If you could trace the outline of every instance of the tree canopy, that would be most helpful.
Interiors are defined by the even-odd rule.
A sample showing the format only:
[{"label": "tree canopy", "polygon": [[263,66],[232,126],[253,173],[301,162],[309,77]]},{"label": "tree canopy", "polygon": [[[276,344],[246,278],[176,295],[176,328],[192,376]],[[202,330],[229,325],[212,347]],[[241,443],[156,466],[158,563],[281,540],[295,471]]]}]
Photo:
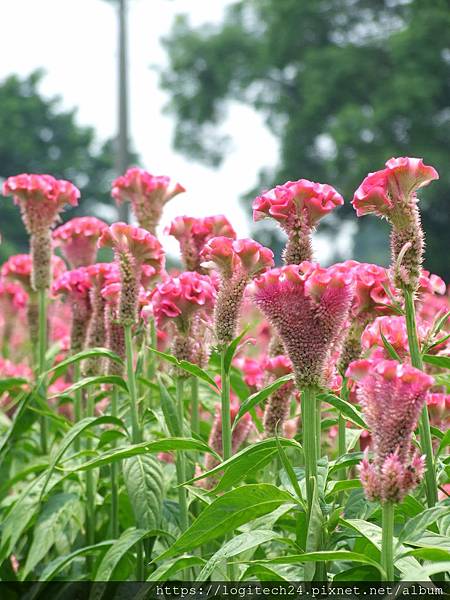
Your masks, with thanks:
[{"label": "tree canopy", "polygon": [[[22,79],[16,76],[10,76],[0,84],[0,175],[2,179],[22,172],[49,173],[56,177],[70,180],[80,188],[81,194],[80,206],[76,210],[64,213],[64,218],[70,218],[74,213],[83,214],[95,212],[100,203],[111,204],[110,186],[114,173],[114,155],[113,142],[109,141],[98,147],[93,128],[80,126],[76,122],[76,110],[61,110],[59,98],[44,98],[39,91],[39,84],[43,76],[43,71],[37,71]],[[2,256],[6,256],[13,251],[26,250],[27,238],[17,209],[8,198],[0,201],[0,212],[2,240],[0,251]]]},{"label": "tree canopy", "polygon": [[[442,179],[420,193],[424,225],[427,232],[427,267],[444,276],[449,276],[448,252],[442,249],[449,241],[450,171],[448,167],[448,141],[450,137],[450,0],[317,0],[310,2],[295,0],[239,0],[227,8],[222,24],[193,28],[186,16],[179,16],[165,41],[170,65],[161,75],[162,85],[170,94],[169,110],[176,115],[175,147],[198,160],[217,166],[227,153],[227,140],[220,131],[229,100],[236,100],[252,106],[264,116],[268,126],[280,142],[279,165],[263,165],[253,192],[285,181],[303,177],[335,186],[347,199],[347,207],[339,211],[341,219],[355,218],[349,203],[356,188],[368,172],[380,169],[391,156],[419,156],[439,170]],[[382,260],[386,255],[386,238],[371,216],[358,221],[359,229],[355,242],[355,250],[361,260]]]}]

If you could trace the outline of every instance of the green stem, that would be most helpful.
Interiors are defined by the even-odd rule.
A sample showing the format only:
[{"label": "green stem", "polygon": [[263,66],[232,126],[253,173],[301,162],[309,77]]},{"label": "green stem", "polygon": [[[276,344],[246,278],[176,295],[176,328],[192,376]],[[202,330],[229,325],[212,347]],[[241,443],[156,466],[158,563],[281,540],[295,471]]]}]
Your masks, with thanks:
[{"label": "green stem", "polygon": [[[176,465],[178,489],[180,516],[180,520],[181,530],[184,531],[188,528],[189,523],[186,490],[183,486],[179,486],[186,481],[186,469],[185,456],[183,451],[178,451]],[[176,398],[179,424],[181,432],[183,436],[184,409],[183,395],[184,391],[184,383],[183,378],[177,376],[176,383]]]},{"label": "green stem", "polygon": [[[38,306],[39,310],[38,315],[39,330],[38,339],[38,376],[41,376],[45,371],[45,359],[47,348],[47,289],[40,289],[38,292]],[[40,437],[42,453],[45,455],[48,451],[48,426],[46,417],[42,416],[40,419]]]},{"label": "green stem", "polygon": [[142,441],[142,435],[140,430],[138,413],[137,396],[137,391],[134,367],[134,359],[132,333],[131,326],[124,326],[126,357],[127,380],[130,402],[130,407],[132,427],[132,442],[135,444]]},{"label": "green stem", "polygon": [[[343,456],[346,452],[346,421],[340,412],[338,419],[338,455],[339,457]],[[340,469],[338,472],[338,480],[346,480],[347,474],[345,469]],[[338,501],[341,506],[344,498],[344,492],[340,492],[338,496]]]},{"label": "green stem", "polygon": [[394,564],[393,545],[394,523],[394,508],[395,506],[393,502],[386,502],[382,504],[382,543],[381,556],[382,566],[385,572],[385,581],[394,581]]},{"label": "green stem", "polygon": [[311,511],[313,496],[313,487],[311,484],[311,478],[315,478],[317,483],[317,462],[316,423],[316,390],[311,387],[307,387],[302,390],[301,397],[302,426],[303,434],[303,444],[305,460],[305,470],[308,508],[308,519]]},{"label": "green stem", "polygon": [[[86,477],[85,481],[86,489],[86,546],[95,545],[95,530],[96,526],[95,505],[95,498],[96,494],[95,483],[95,473],[93,469],[86,471]],[[87,405],[87,416],[90,417],[94,415],[94,402],[92,394],[88,396]],[[94,564],[92,556],[86,556],[86,563],[89,574],[93,575],[92,571]],[[92,438],[88,435],[86,442],[86,451],[92,450]]]},{"label": "green stem", "polygon": [[198,380],[196,377],[192,377],[191,380],[191,430],[193,434],[199,435],[200,430],[199,427],[199,408],[198,385]]},{"label": "green stem", "polygon": [[[422,410],[419,425],[419,430],[421,447],[422,451],[425,455],[426,468],[425,477],[427,501],[429,507],[434,506],[438,499],[438,495],[437,484],[435,476],[435,468],[429,417],[426,403]],[[413,366],[423,371],[423,364],[417,329],[413,294],[410,290],[403,288],[403,293],[405,304],[405,311],[408,340],[412,366]]]},{"label": "green stem", "polygon": [[315,403],[316,403],[315,417],[316,435],[316,455],[317,459],[321,459],[321,429],[322,405],[320,400],[316,397]]},{"label": "green stem", "polygon": [[225,365],[225,357],[226,349],[221,350],[221,409],[222,431],[222,452],[223,460],[226,460],[231,457],[232,453],[231,419],[230,412],[230,383],[229,374],[226,370]]},{"label": "green stem", "polygon": [[[119,535],[118,501],[118,483],[119,475],[117,462],[112,462],[111,467],[111,531],[113,539],[117,539]],[[118,398],[119,394],[118,389],[115,385],[112,390],[111,413],[112,417],[117,417],[118,411]],[[115,440],[112,444],[114,448],[116,445]]]},{"label": "green stem", "polygon": [[[82,390],[81,389],[74,391],[74,418],[75,424],[79,422],[82,418]],[[74,364],[73,373],[73,381],[74,383],[78,382],[81,378],[81,371],[80,360]],[[77,437],[74,442],[74,447],[77,452],[81,449],[80,440],[81,438]]]}]

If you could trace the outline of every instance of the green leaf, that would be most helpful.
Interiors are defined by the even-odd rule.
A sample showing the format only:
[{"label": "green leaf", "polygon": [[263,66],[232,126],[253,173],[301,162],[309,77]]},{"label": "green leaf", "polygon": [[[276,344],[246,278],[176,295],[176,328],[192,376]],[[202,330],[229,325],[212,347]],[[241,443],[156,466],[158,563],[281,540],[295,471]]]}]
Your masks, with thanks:
[{"label": "green leaf", "polygon": [[434,562],[443,561],[450,561],[450,551],[445,549],[439,548],[433,548],[427,547],[425,548],[418,548],[407,551],[407,552],[401,556],[413,556],[420,559],[430,561],[436,561]]},{"label": "green leaf", "polygon": [[268,581],[272,582],[277,581],[289,581],[274,570],[267,567],[267,566],[259,564],[251,564],[245,571],[241,577],[241,581],[248,582],[250,578],[254,578],[260,581]]},{"label": "green leaf", "polygon": [[218,390],[219,389],[216,383],[212,377],[204,370],[199,367],[199,366],[184,360],[180,361],[172,355],[158,351],[156,349],[149,347],[148,349],[164,360],[172,364],[194,376],[204,381],[210,385],[214,388]]},{"label": "green leaf", "polygon": [[450,428],[445,434],[441,441],[440,442],[437,452],[437,456],[440,456],[445,449],[449,446],[450,446]]},{"label": "green leaf", "polygon": [[224,369],[226,374],[229,374],[231,367],[232,361],[238,347],[244,336],[248,333],[249,327],[246,327],[243,332],[236,337],[228,346],[225,352],[224,361]]},{"label": "green leaf", "polygon": [[362,485],[360,479],[350,479],[352,480],[336,481],[330,481],[327,487],[325,495],[328,501],[334,495],[344,491],[361,488]]},{"label": "green leaf", "polygon": [[401,531],[399,537],[399,541],[401,542],[419,539],[422,534],[429,526],[440,518],[446,515],[450,515],[450,507],[436,506],[424,511],[415,517],[407,521]]},{"label": "green leaf", "polygon": [[168,438],[152,442],[143,442],[139,444],[115,448],[104,453],[92,460],[76,467],[69,469],[73,472],[84,471],[100,467],[107,464],[139,455],[143,455],[148,453],[152,453],[181,450],[193,450],[211,453],[217,458],[219,457],[208,445],[201,441],[190,438]]},{"label": "green leaf", "polygon": [[[425,565],[421,565],[418,562],[416,567],[411,566],[410,570],[403,572],[402,581],[412,582],[410,581],[418,582],[418,581],[422,582],[429,581],[429,577],[438,573],[446,573],[450,571],[450,561],[446,561],[442,562],[436,562]],[[434,584],[429,583],[426,587],[421,583],[421,588],[429,587],[434,588]],[[442,589],[438,584],[435,589]],[[438,595],[438,591],[434,591],[434,595]]]},{"label": "green leaf", "polygon": [[160,388],[161,406],[166,424],[170,434],[175,437],[182,437],[182,424],[180,424],[175,402],[168,390],[160,378],[158,378],[159,388]]},{"label": "green leaf", "polygon": [[250,396],[247,400],[242,403],[238,413],[235,419],[233,425],[233,429],[239,420],[252,408],[257,405],[263,401],[283,385],[293,379],[293,374],[289,374],[281,377],[276,380],[266,387]]},{"label": "green leaf", "polygon": [[157,568],[147,580],[148,581],[166,581],[175,574],[190,567],[200,565],[204,565],[206,561],[200,557],[194,556],[184,556],[164,564]]},{"label": "green leaf", "polygon": [[29,383],[27,379],[16,377],[9,377],[11,378],[0,379],[0,395],[6,391],[13,390],[20,387],[25,384]]},{"label": "green leaf", "polygon": [[226,543],[210,558],[197,577],[195,581],[206,581],[217,567],[227,559],[233,557],[256,547],[264,543],[274,539],[280,535],[273,531],[257,530],[251,532],[243,533],[233,538]]},{"label": "green leaf", "polygon": [[58,451],[49,467],[45,481],[41,491],[41,499],[44,494],[45,490],[54,470],[66,451],[75,440],[83,434],[86,430],[99,425],[108,424],[113,424],[125,429],[123,422],[118,418],[110,416],[102,416],[100,417],[88,417],[75,424],[69,431],[67,435],[63,438]]},{"label": "green leaf", "polygon": [[396,360],[396,361],[401,362],[401,358],[400,357],[393,346],[390,343],[384,335],[380,325],[380,329],[379,329],[382,341],[385,348],[391,359]]},{"label": "green leaf", "polygon": [[45,558],[52,547],[58,540],[66,526],[74,514],[81,506],[77,495],[69,493],[62,493],[52,496],[44,506],[33,532],[33,540],[28,554],[23,572],[21,574],[20,579],[24,580],[40,561]]},{"label": "green leaf", "polygon": [[443,356],[426,354],[423,357],[423,361],[434,366],[439,367],[446,369],[450,369],[450,357],[446,356]]},{"label": "green leaf", "polygon": [[25,394],[17,406],[11,426],[2,438],[0,442],[0,455],[4,452],[6,452],[10,446],[12,441],[28,430],[37,419],[37,414],[33,411],[29,410],[29,406],[33,397],[33,392]]},{"label": "green leaf", "polygon": [[94,577],[94,581],[107,581],[114,580],[114,572],[120,561],[131,549],[134,545],[147,536],[148,532],[144,530],[137,529],[133,527],[128,529],[122,533],[118,540],[113,543],[113,544],[106,553],[101,562]]},{"label": "green leaf", "polygon": [[162,560],[180,554],[233,531],[242,525],[259,517],[270,513],[283,504],[293,503],[293,497],[287,493],[270,484],[254,484],[242,486],[225,493],[204,509],[192,524],[169,549],[156,560]]},{"label": "green leaf", "polygon": [[84,350],[62,361],[48,371],[48,373],[53,373],[49,383],[52,383],[61,376],[70,365],[85,359],[98,357],[101,358],[107,358],[115,362],[123,365],[124,361],[116,354],[105,348],[93,348],[88,350]]},{"label": "green leaf", "polygon": [[[277,451],[276,440],[272,438],[263,440],[246,447],[225,461],[221,463],[212,469],[186,482],[188,484],[224,471],[223,475],[214,491],[219,492],[226,490],[245,478],[250,473],[254,473],[261,468],[270,462]],[[301,446],[294,440],[281,438],[280,445],[288,447],[294,447],[301,450]]]},{"label": "green leaf", "polygon": [[294,555],[290,555],[283,557],[278,557],[270,559],[256,561],[262,564],[297,564],[313,562],[330,561],[351,561],[370,565],[374,567],[384,576],[384,571],[379,563],[368,556],[358,553],[345,550],[336,550],[334,551],[325,551],[309,552],[302,554]]},{"label": "green leaf", "polygon": [[163,473],[159,462],[152,455],[144,454],[129,458],[123,462],[122,468],[124,480],[135,517],[136,525],[139,529],[146,530],[154,530],[159,528],[162,510],[163,492]]},{"label": "green leaf", "polygon": [[276,439],[277,449],[280,458],[284,469],[288,477],[300,503],[304,506],[304,501],[300,486],[297,478],[293,468],[290,461],[289,461],[283,448],[277,433]]},{"label": "green leaf", "polygon": [[330,475],[341,469],[348,468],[357,464],[362,460],[363,456],[363,452],[353,452],[339,457],[335,462],[330,464]]},{"label": "green leaf", "polygon": [[[110,384],[115,385],[128,393],[128,388],[127,384],[123,378],[118,376],[110,375],[105,376],[95,376],[83,378],[64,390],[65,395],[69,395],[76,391],[90,386],[106,384]],[[56,398],[60,397],[61,393],[57,393],[49,398]]]},{"label": "green leaf", "polygon": [[318,398],[321,401],[326,402],[330,404],[335,408],[347,419],[353,423],[364,429],[369,429],[363,418],[361,414],[353,405],[334,394],[320,394]]},{"label": "green leaf", "polygon": [[109,547],[114,543],[114,540],[109,540],[107,541],[103,541],[93,545],[80,548],[69,554],[57,558],[47,565],[44,570],[39,576],[39,581],[50,581],[76,558],[82,556],[90,555]]}]

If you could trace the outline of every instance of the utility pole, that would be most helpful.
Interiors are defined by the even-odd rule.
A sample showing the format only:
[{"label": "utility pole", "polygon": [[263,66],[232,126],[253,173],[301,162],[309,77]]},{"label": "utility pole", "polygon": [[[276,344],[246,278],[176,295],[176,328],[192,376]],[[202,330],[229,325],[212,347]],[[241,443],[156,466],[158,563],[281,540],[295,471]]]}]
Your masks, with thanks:
[{"label": "utility pole", "polygon": [[[129,166],[129,160],[130,156],[129,147],[128,97],[127,38],[127,0],[118,0],[118,51],[119,55],[118,66],[118,128],[116,144],[116,171],[118,175],[122,175]],[[129,216],[128,202],[123,202],[118,208],[120,221],[128,222]]]}]

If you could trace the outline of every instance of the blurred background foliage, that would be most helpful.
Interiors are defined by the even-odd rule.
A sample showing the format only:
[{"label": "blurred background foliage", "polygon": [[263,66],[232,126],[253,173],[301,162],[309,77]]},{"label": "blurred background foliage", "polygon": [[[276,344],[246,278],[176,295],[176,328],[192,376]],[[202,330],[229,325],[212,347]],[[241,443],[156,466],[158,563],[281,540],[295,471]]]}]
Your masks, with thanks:
[{"label": "blurred background foliage", "polygon": [[[240,0],[227,7],[222,24],[191,27],[188,16],[179,16],[163,40],[169,63],[160,73],[161,84],[169,98],[167,109],[175,117],[174,147],[191,158],[217,168],[230,150],[232,140],[222,131],[230,102],[242,102],[259,112],[280,144],[279,164],[262,165],[252,190],[242,190],[244,204],[250,208],[252,197],[264,188],[302,177],[335,185],[348,203],[320,228],[328,227],[328,239],[336,258],[341,258],[337,242],[339,232],[350,235],[349,223],[359,226],[353,240],[353,257],[384,264],[388,263],[387,228],[370,216],[357,220],[349,203],[357,186],[368,172],[381,168],[388,157],[401,155],[420,156],[438,169],[442,180],[421,191],[421,206],[427,237],[427,268],[450,279],[449,251],[450,221],[448,206],[450,198],[449,142],[450,132],[450,0]],[[115,218],[109,192],[117,161],[114,139],[99,145],[93,128],[78,126],[75,111],[62,110],[58,97],[44,98],[39,91],[42,70],[26,78],[10,77],[0,83],[0,179],[20,172],[45,172],[74,181],[83,194],[78,214],[94,214],[107,219]],[[18,214],[10,201],[0,202],[3,243],[0,247],[1,259],[13,251],[26,250],[26,237]],[[274,224],[266,222],[255,227],[255,235],[264,243],[279,249],[283,242]],[[130,154],[130,165],[139,162],[135,153]],[[74,211],[66,212],[64,218],[74,216]]]},{"label": "blurred background foliage", "polygon": [[[279,164],[262,166],[254,189],[246,192],[245,203],[261,189],[302,177],[335,185],[348,202],[331,224],[330,240],[354,214],[349,203],[354,191],[367,173],[381,168],[390,156],[419,156],[438,169],[442,180],[421,192],[421,206],[427,237],[427,268],[449,278],[450,274],[449,256],[450,224],[448,207],[450,198],[449,144],[450,136],[450,0],[240,0],[229,7],[221,24],[192,28],[188,16],[180,16],[164,40],[170,66],[160,74],[162,85],[170,95],[168,109],[176,118],[174,144],[178,150],[209,165],[218,166],[229,151],[230,141],[220,130],[230,101],[237,101],[252,106],[263,115],[268,126],[280,143]],[[381,228],[378,220],[369,216],[359,220],[354,243],[355,259],[386,263],[388,255],[386,231]],[[277,229],[267,226],[254,232],[265,243],[280,246]]]}]

